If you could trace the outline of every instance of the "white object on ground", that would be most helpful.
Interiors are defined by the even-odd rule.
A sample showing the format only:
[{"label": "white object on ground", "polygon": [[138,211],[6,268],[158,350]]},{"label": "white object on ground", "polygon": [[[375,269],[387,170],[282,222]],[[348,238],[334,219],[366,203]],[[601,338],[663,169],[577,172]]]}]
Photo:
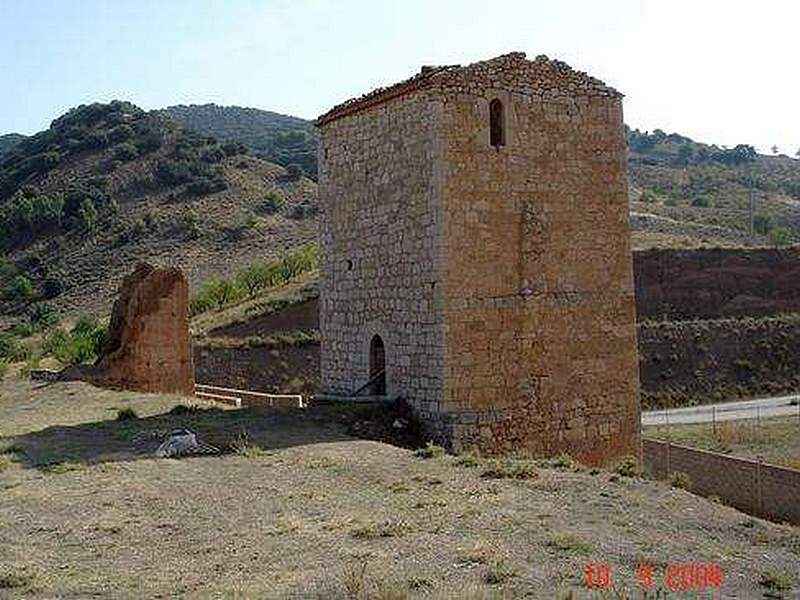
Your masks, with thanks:
[{"label": "white object on ground", "polygon": [[212,446],[198,441],[195,433],[187,429],[183,428],[171,431],[156,451],[156,456],[161,458],[185,456],[197,455],[218,454],[220,450]]}]

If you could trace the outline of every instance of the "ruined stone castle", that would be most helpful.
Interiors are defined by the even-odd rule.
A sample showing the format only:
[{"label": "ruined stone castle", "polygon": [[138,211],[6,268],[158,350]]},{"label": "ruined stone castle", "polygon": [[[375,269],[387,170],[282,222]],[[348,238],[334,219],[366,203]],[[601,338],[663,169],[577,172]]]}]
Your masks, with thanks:
[{"label": "ruined stone castle", "polygon": [[544,455],[566,452],[589,463],[601,463],[622,455],[639,455],[639,400],[634,298],[627,206],[626,151],[620,94],[598,80],[542,55],[531,61],[519,52],[466,66],[425,67],[408,80],[349,101],[319,117],[320,145],[319,168],[322,264],[320,318],[322,387],[330,394],[376,393],[408,399],[439,440],[458,452],[472,447],[486,453],[525,450]]}]

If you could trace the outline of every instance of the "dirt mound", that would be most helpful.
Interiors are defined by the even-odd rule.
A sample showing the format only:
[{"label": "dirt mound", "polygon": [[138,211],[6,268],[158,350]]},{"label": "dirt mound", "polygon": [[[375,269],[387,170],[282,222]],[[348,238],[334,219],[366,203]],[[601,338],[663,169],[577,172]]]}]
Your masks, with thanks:
[{"label": "dirt mound", "polygon": [[318,299],[314,298],[307,301],[287,306],[274,311],[258,315],[249,320],[232,323],[209,331],[208,335],[243,338],[254,336],[261,336],[294,331],[317,331],[319,327],[319,318]]},{"label": "dirt mound", "polygon": [[800,311],[800,248],[775,249],[762,248],[754,249],[651,250],[634,253],[634,269],[636,292],[637,316],[639,320],[655,319],[662,320],[700,319],[751,316],[764,316]]}]

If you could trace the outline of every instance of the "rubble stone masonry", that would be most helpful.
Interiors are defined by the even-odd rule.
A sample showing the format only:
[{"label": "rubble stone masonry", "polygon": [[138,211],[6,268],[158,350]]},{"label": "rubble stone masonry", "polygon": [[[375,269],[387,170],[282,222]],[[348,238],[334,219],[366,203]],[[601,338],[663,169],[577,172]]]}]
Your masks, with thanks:
[{"label": "rubble stone masonry", "polygon": [[471,448],[487,453],[527,450],[544,456],[567,452],[589,463],[603,463],[620,456],[640,454],[638,367],[630,241],[628,229],[625,148],[620,95],[597,80],[543,56],[529,62],[520,52],[464,67],[424,68],[417,77],[341,105],[319,118],[322,273],[320,317],[322,382],[328,391],[349,394],[370,378],[370,340],[378,334],[385,343],[387,394],[403,396],[414,405],[436,436],[456,452]]}]

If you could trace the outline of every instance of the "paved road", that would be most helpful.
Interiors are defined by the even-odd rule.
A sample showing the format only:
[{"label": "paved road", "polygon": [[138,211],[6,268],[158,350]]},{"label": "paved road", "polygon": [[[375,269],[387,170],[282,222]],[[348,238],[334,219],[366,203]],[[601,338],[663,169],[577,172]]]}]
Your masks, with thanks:
[{"label": "paved road", "polygon": [[715,418],[719,421],[762,418],[793,415],[800,417],[800,405],[796,404],[800,401],[800,395],[787,396],[731,402],[693,407],[642,412],[642,425],[684,424],[710,422]]}]

